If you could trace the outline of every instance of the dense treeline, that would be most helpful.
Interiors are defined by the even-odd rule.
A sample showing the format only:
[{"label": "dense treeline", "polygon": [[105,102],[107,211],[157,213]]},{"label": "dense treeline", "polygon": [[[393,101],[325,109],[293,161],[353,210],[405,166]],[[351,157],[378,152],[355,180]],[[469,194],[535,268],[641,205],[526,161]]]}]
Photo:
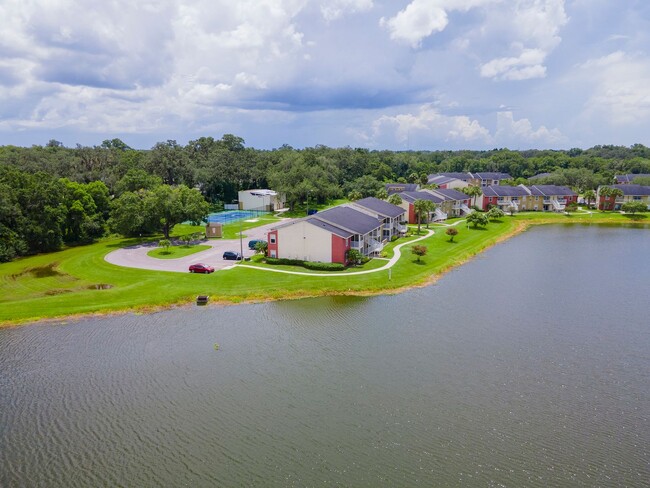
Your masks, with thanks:
[{"label": "dense treeline", "polygon": [[131,235],[161,232],[167,235],[174,224],[186,220],[199,220],[209,211],[206,201],[216,205],[236,201],[238,190],[269,187],[286,193],[288,204],[292,207],[308,198],[321,202],[353,193],[358,196],[377,195],[385,182],[424,182],[428,173],[497,171],[512,174],[514,185],[538,173],[550,173],[542,182],[571,186],[580,191],[595,189],[599,184],[610,183],[615,174],[650,173],[650,148],[638,144],[631,147],[615,146],[597,146],[590,149],[513,151],[506,149],[483,151],[415,151],[401,152],[319,146],[298,150],[286,145],[274,150],[259,150],[245,147],[244,139],[228,134],[219,139],[202,137],[183,146],[172,140],[158,143],[149,150],[134,150],[118,139],[106,140],[100,146],[68,148],[53,140],[44,146],[20,147],[0,146],[0,262],[16,256],[59,249],[62,245],[90,242],[110,231]]}]

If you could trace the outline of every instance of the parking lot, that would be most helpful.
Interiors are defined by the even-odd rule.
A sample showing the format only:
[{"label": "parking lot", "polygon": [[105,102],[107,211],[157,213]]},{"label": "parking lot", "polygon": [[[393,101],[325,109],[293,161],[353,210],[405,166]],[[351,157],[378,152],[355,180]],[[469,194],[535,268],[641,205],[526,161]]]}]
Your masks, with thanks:
[{"label": "parking lot", "polygon": [[246,237],[242,239],[241,244],[239,239],[235,240],[212,239],[203,241],[202,244],[209,244],[212,248],[182,258],[174,259],[164,259],[152,258],[146,254],[157,246],[149,243],[115,250],[104,257],[107,262],[120,266],[143,269],[163,271],[183,272],[187,273],[190,265],[194,263],[204,263],[212,266],[217,270],[236,265],[236,261],[224,261],[222,257],[225,251],[241,252],[243,246],[243,257],[251,257],[255,252],[248,249],[248,241],[256,239],[262,239],[267,240],[267,231],[277,225],[277,223],[259,227],[245,231]]}]

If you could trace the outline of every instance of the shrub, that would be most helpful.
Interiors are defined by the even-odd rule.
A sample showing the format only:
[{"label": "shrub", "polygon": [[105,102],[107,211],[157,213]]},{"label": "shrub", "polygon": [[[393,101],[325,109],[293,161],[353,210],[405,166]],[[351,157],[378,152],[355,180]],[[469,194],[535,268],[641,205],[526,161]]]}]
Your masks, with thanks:
[{"label": "shrub", "polygon": [[281,265],[300,266],[310,270],[323,271],[341,271],[345,270],[345,266],[341,263],[334,263],[312,262],[294,259],[282,258],[273,258],[267,257],[265,260],[266,263],[272,265]]},{"label": "shrub", "polygon": [[305,261],[301,265],[307,269],[321,271],[341,271],[345,270],[345,266],[341,263],[311,262]]}]

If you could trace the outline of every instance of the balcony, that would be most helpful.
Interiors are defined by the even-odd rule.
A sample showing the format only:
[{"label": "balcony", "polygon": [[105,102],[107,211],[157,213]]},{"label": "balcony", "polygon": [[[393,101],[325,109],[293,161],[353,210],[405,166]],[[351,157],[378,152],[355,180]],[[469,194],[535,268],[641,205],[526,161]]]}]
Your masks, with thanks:
[{"label": "balcony", "polygon": [[370,238],[368,241],[369,246],[368,247],[368,254],[371,254],[381,252],[384,246],[382,243],[374,239]]}]

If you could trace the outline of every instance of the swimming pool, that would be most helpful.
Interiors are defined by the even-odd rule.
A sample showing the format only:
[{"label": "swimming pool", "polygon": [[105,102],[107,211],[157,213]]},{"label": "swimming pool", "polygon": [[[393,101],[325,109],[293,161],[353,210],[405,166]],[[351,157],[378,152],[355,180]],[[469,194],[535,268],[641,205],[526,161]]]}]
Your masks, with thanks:
[{"label": "swimming pool", "polygon": [[236,210],[229,210],[216,213],[213,213],[208,216],[208,222],[215,223],[219,223],[226,224],[242,220],[254,218],[258,217],[269,212],[258,211]]}]

